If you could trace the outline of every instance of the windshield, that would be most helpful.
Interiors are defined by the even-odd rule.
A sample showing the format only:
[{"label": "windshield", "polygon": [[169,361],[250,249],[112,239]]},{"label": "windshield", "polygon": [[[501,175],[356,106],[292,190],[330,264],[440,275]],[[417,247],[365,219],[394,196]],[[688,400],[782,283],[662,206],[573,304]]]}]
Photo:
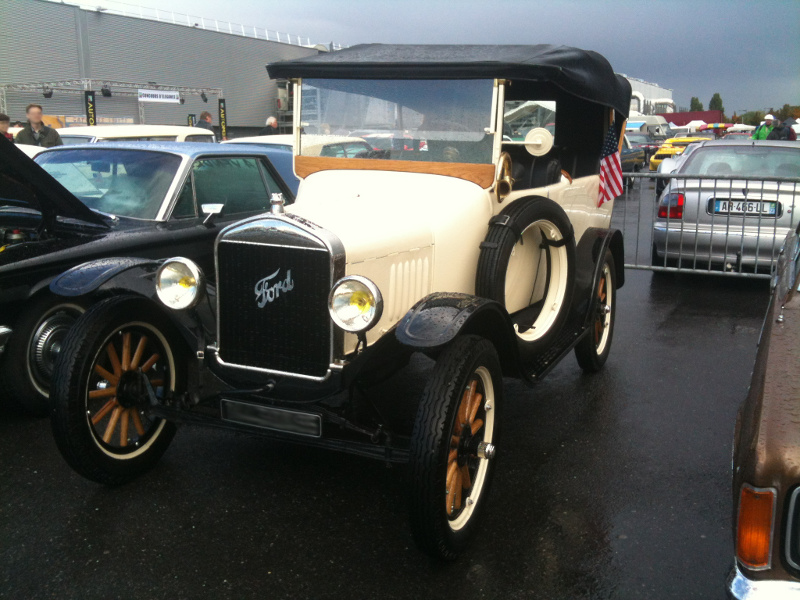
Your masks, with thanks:
[{"label": "windshield", "polygon": [[800,148],[783,148],[763,146],[732,146],[703,147],[699,148],[688,157],[681,170],[681,174],[698,175],[738,175],[750,177],[800,177]]},{"label": "windshield", "polygon": [[[307,79],[303,81],[301,116],[302,134],[299,154],[303,156],[319,156],[440,162],[492,163],[493,138],[485,132],[490,125],[493,85],[492,80],[331,80]],[[383,134],[381,143],[373,143],[377,132]],[[370,137],[369,144],[360,134]]]},{"label": "windshield", "polygon": [[626,135],[631,143],[651,143],[649,136],[642,134],[632,134],[628,133]]},{"label": "windshield", "polygon": [[101,148],[93,149],[69,149],[43,153],[37,156],[35,161],[68,190],[90,208],[109,214],[142,219],[155,219],[181,163],[181,157],[161,152]]}]

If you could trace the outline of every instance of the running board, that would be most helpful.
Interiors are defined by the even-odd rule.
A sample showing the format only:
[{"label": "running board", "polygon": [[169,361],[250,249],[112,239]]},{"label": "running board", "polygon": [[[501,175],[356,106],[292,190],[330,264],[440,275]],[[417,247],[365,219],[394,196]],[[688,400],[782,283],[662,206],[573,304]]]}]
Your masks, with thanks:
[{"label": "running board", "polygon": [[584,337],[590,333],[591,328],[584,326],[585,317],[571,318],[565,325],[549,348],[536,356],[529,364],[525,365],[525,371],[530,382],[535,383],[541,380],[559,363],[565,358]]}]

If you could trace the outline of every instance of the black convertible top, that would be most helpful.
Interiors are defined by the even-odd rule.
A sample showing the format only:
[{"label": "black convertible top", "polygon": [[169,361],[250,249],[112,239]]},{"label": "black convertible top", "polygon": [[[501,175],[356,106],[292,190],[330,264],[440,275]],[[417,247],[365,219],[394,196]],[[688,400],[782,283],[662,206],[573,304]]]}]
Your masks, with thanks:
[{"label": "black convertible top", "polygon": [[268,64],[267,68],[270,78],[398,79],[491,79],[498,78],[550,82],[567,93],[585,100],[612,107],[626,118],[629,112],[631,97],[631,86],[625,78],[615,74],[609,62],[599,53],[566,46],[543,45],[401,45],[363,44],[339,51]]}]

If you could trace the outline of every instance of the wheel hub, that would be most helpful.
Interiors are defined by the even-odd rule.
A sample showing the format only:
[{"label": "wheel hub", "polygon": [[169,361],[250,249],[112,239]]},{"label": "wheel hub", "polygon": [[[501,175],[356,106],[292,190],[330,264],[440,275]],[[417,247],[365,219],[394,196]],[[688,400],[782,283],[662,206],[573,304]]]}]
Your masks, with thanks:
[{"label": "wheel hub", "polygon": [[117,402],[124,408],[145,408],[149,405],[148,382],[147,376],[139,370],[130,370],[122,373],[116,387],[117,388],[116,395]]},{"label": "wheel hub", "polygon": [[63,339],[76,320],[74,316],[64,312],[60,312],[49,317],[40,324],[33,337],[30,349],[31,366],[34,373],[40,380],[49,380],[52,375],[55,361],[61,349]]}]

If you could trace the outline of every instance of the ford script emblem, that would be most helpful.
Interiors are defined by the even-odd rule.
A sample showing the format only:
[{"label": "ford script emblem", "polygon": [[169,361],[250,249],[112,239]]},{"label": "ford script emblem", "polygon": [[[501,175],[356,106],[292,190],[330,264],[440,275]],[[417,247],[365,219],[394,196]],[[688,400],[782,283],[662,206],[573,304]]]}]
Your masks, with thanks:
[{"label": "ford script emblem", "polygon": [[254,289],[258,307],[262,308],[268,303],[272,302],[279,297],[281,291],[285,294],[294,289],[294,283],[291,276],[291,270],[287,270],[285,279],[281,280],[276,280],[280,271],[280,267],[278,270],[257,282]]}]

